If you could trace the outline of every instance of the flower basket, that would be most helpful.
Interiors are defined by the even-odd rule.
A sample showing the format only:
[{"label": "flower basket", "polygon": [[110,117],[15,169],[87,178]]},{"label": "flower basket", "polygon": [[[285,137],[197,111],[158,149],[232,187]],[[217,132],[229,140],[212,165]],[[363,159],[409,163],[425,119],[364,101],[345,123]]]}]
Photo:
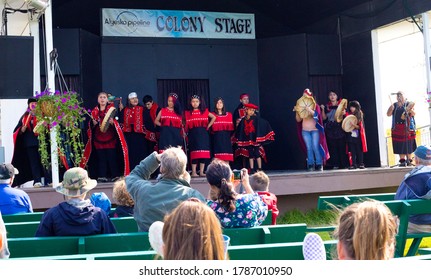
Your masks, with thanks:
[{"label": "flower basket", "polygon": [[41,110],[44,116],[52,118],[55,114],[55,107],[54,100],[50,100],[46,99],[40,101]]},{"label": "flower basket", "polygon": [[[51,164],[51,159],[50,146],[54,140],[57,144],[59,157],[61,159],[60,164],[67,163],[67,167],[71,167],[78,166],[83,156],[84,148],[84,144],[81,138],[81,124],[87,111],[81,106],[82,102],[76,92],[66,92],[62,93],[58,92],[53,93],[46,91],[34,96],[38,100],[35,112],[38,123],[34,132],[38,134],[39,148],[42,163],[47,169]],[[56,128],[56,135],[55,139],[50,139],[50,131]]]}]

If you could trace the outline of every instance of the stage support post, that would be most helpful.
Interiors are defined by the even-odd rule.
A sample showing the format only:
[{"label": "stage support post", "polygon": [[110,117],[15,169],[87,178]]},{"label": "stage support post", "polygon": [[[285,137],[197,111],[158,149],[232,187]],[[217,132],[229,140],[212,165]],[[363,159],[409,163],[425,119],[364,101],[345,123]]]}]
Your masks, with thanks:
[{"label": "stage support post", "polygon": [[[428,13],[422,13],[423,33],[424,41],[425,63],[426,67],[427,87],[427,96],[429,101],[430,101],[431,97],[431,60],[430,62],[431,56],[431,43],[430,30],[429,17]],[[431,122],[431,102],[429,102],[428,110],[429,110],[430,124]]]},{"label": "stage support post", "polygon": [[[55,85],[55,75],[54,66],[50,59],[50,55],[53,50],[53,41],[52,18],[52,0],[49,0],[48,5],[44,13],[45,21],[45,27],[44,25],[46,42],[45,50],[46,64],[45,66],[47,75],[46,80],[47,84],[47,88],[54,94],[56,90]],[[59,186],[59,171],[58,154],[58,150],[57,141],[51,141],[51,165],[52,181],[53,187]],[[57,131],[57,126],[53,127],[55,128],[51,128],[50,137],[52,139],[56,139]]]}]

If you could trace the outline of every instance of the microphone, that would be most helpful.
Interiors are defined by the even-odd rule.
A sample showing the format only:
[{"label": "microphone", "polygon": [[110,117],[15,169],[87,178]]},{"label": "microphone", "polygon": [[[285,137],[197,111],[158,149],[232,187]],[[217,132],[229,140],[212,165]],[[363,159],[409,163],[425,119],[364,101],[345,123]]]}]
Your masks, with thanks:
[{"label": "microphone", "polygon": [[308,233],[305,237],[303,243],[303,252],[304,260],[326,260],[326,250],[323,241],[319,235],[315,233]]}]

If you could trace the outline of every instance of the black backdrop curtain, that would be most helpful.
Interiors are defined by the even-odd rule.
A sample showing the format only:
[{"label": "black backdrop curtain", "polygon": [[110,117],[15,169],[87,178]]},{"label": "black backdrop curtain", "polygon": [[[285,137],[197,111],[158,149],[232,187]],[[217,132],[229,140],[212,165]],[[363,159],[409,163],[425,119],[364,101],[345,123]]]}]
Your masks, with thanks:
[{"label": "black backdrop curtain", "polygon": [[[56,75],[55,78],[55,87],[57,91],[63,92],[67,90],[66,87],[71,91],[77,92],[77,93],[82,95],[80,83],[80,76],[78,75],[69,75],[63,76],[64,80],[64,81]],[[46,76],[41,76],[41,91],[45,90],[46,84]]]},{"label": "black backdrop curtain", "polygon": [[[157,79],[158,99],[158,103],[163,107],[167,106],[167,100],[169,93],[177,93],[180,102],[184,110],[188,110],[190,107],[190,97],[196,94],[200,96],[204,101],[206,106],[209,107],[209,80],[205,79]],[[211,111],[212,111],[212,108],[207,108]]]},{"label": "black backdrop curtain", "polygon": [[317,104],[326,104],[328,101],[328,95],[329,91],[333,91],[337,94],[339,98],[343,98],[342,85],[342,78],[338,75],[322,76],[310,76],[309,80],[310,84],[310,90],[314,93]]}]

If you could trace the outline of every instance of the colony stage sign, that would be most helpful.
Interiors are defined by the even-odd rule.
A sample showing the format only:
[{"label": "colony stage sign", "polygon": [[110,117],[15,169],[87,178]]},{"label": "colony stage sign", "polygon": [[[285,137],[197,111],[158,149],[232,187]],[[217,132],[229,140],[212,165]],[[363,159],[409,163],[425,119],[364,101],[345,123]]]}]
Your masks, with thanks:
[{"label": "colony stage sign", "polygon": [[102,11],[102,32],[103,36],[153,37],[196,38],[219,39],[255,39],[254,14],[221,13],[211,12],[183,11],[151,10],[104,9]]}]

